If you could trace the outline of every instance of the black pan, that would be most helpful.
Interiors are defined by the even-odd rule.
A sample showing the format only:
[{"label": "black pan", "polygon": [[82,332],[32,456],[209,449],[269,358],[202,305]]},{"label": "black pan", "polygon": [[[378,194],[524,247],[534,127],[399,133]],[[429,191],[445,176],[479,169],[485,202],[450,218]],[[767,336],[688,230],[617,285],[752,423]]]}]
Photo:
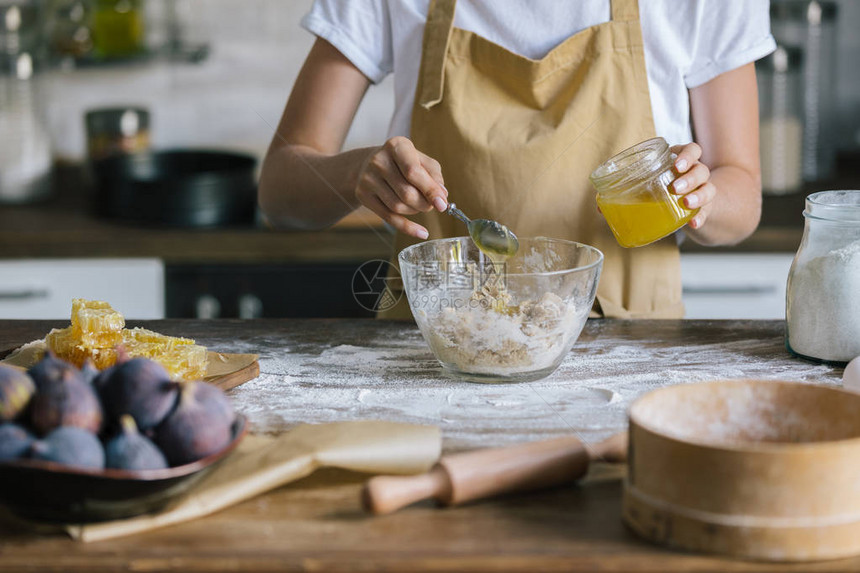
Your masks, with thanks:
[{"label": "black pan", "polygon": [[256,208],[256,158],[249,155],[230,152],[199,150],[166,150],[115,156],[93,163],[93,174],[96,191],[96,211],[100,216],[135,222],[175,227],[203,227],[249,225],[254,224]]},{"label": "black pan", "polygon": [[6,505],[12,512],[24,518],[63,523],[81,523],[126,518],[162,509],[183,494],[233,451],[247,432],[247,420],[240,414],[233,425],[233,440],[222,450],[192,463],[160,470],[131,471],[114,469],[97,470],[79,469],[39,460],[24,459],[0,463],[0,504]]}]

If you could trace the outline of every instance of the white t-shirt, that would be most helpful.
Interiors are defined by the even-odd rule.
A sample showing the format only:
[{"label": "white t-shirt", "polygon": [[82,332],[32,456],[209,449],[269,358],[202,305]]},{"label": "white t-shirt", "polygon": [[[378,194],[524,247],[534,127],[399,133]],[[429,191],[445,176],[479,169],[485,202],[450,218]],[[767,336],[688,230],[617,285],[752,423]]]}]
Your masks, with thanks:
[{"label": "white t-shirt", "polygon": [[[768,0],[639,0],[646,66],[656,132],[672,144],[691,142],[688,89],[705,83],[722,73],[759,59],[776,49],[770,31]],[[302,21],[302,27],[332,44],[375,84],[394,73],[395,107],[388,136],[408,135],[421,57],[423,32],[430,0],[317,0]],[[458,0],[454,25],[482,36],[515,53],[534,59],[542,58],[554,47],[578,31],[610,20],[610,0]]]}]

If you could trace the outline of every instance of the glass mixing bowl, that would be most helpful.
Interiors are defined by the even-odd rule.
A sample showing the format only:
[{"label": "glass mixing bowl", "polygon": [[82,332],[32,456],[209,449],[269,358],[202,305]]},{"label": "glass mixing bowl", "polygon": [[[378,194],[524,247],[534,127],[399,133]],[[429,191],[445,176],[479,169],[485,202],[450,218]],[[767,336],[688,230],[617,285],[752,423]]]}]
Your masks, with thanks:
[{"label": "glass mixing bowl", "polygon": [[458,237],[423,242],[403,249],[398,257],[406,294],[419,329],[445,371],[452,376],[478,382],[518,382],[535,380],[548,376],[557,368],[579,336],[593,305],[603,261],[603,254],[594,247],[571,241],[539,237],[521,239],[517,255],[505,261],[494,261],[478,249],[469,237]]}]

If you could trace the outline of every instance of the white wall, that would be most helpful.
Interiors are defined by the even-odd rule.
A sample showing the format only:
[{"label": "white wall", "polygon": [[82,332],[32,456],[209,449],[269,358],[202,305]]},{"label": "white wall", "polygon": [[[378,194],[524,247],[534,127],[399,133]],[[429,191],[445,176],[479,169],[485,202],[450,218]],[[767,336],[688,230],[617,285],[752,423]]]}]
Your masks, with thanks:
[{"label": "white wall", "polygon": [[[193,16],[193,25],[188,31],[191,40],[206,40],[211,46],[210,57],[201,64],[160,62],[141,65],[94,67],[67,71],[53,70],[40,79],[56,156],[61,159],[79,161],[85,156],[84,112],[92,107],[122,105],[141,105],[149,108],[153,116],[152,135],[156,147],[193,146],[213,146],[235,148],[262,155],[270,141],[292,85],[313,41],[313,37],[298,25],[311,4],[311,0],[187,0],[185,5]],[[348,147],[378,144],[384,141],[393,104],[392,84],[387,81],[369,90],[347,141]]]},{"label": "white wall", "polygon": [[[299,27],[299,21],[309,8],[313,0],[175,0],[183,6],[188,22],[187,30],[190,40],[206,40],[212,47],[211,57],[201,64],[158,64],[134,67],[94,68],[69,72],[54,71],[43,78],[55,150],[62,159],[81,160],[84,155],[83,113],[89,107],[121,104],[135,104],[149,106],[154,116],[153,136],[156,145],[161,147],[186,145],[235,147],[262,154],[268,143],[294,80],[314,38]],[[837,104],[841,119],[835,137],[842,147],[860,147],[860,68],[855,64],[860,53],[860,35],[855,33],[860,21],[860,0],[838,0],[840,11],[837,30],[840,58],[837,62]],[[347,142],[348,147],[376,144],[384,140],[393,104],[391,81],[370,89]],[[157,25],[163,0],[147,0],[147,8],[156,24],[150,27],[152,41],[160,41],[162,33]]]}]

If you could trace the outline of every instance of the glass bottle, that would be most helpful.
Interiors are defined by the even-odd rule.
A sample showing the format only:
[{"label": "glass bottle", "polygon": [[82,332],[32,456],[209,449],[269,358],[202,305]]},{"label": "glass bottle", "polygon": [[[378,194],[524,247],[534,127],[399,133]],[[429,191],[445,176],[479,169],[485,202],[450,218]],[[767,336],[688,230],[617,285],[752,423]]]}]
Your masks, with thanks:
[{"label": "glass bottle", "polygon": [[97,161],[118,154],[127,154],[143,152],[150,148],[150,135],[149,131],[150,117],[148,110],[142,108],[126,107],[102,108],[88,111],[85,115],[85,124],[87,139],[88,157],[90,161]]},{"label": "glass bottle", "polygon": [[836,85],[839,80],[836,73],[837,44],[836,25],[838,6],[835,2],[819,0],[784,0],[771,3],[770,7],[772,32],[778,43],[802,48],[805,55],[801,88],[803,107],[802,116],[804,128],[803,145],[803,176],[806,181],[819,181],[832,175],[835,167],[835,152],[833,131],[836,126]]},{"label": "glass bottle", "polygon": [[839,190],[815,193],[808,196],[806,200],[804,235],[788,276],[786,304],[786,346],[790,352],[800,357],[823,362],[843,364],[860,355],[860,190]]},{"label": "glass bottle", "polygon": [[120,58],[136,56],[144,50],[145,42],[145,22],[144,11],[141,4],[142,0],[94,0],[92,21],[94,49],[96,57],[104,59]]},{"label": "glass bottle", "polygon": [[93,47],[92,41],[90,3],[86,0],[52,0],[48,5],[45,28],[50,54],[53,59],[64,65],[72,66],[76,60],[82,60],[90,55]]},{"label": "glass bottle", "polygon": [[779,46],[773,53],[756,62],[756,67],[760,107],[760,150],[763,193],[773,195],[790,193],[799,190],[803,182],[803,131],[802,78],[801,74],[802,52],[799,48]]},{"label": "glass bottle", "polygon": [[39,63],[38,52],[41,44],[38,28],[38,5],[34,2],[18,2],[10,4],[0,4],[0,44],[4,48],[0,52],[0,142],[0,203],[22,203],[40,199],[48,195],[51,189],[52,152],[44,109],[40,98],[39,81],[37,72]]},{"label": "glass bottle", "polygon": [[670,189],[670,185],[677,175],[674,169],[674,156],[664,138],[658,137],[640,143],[612,157],[592,172],[590,179],[597,192],[597,201],[602,213],[621,247],[637,247],[646,245],[667,236],[681,228],[695,215],[698,209],[690,210],[683,206],[681,198]]}]

